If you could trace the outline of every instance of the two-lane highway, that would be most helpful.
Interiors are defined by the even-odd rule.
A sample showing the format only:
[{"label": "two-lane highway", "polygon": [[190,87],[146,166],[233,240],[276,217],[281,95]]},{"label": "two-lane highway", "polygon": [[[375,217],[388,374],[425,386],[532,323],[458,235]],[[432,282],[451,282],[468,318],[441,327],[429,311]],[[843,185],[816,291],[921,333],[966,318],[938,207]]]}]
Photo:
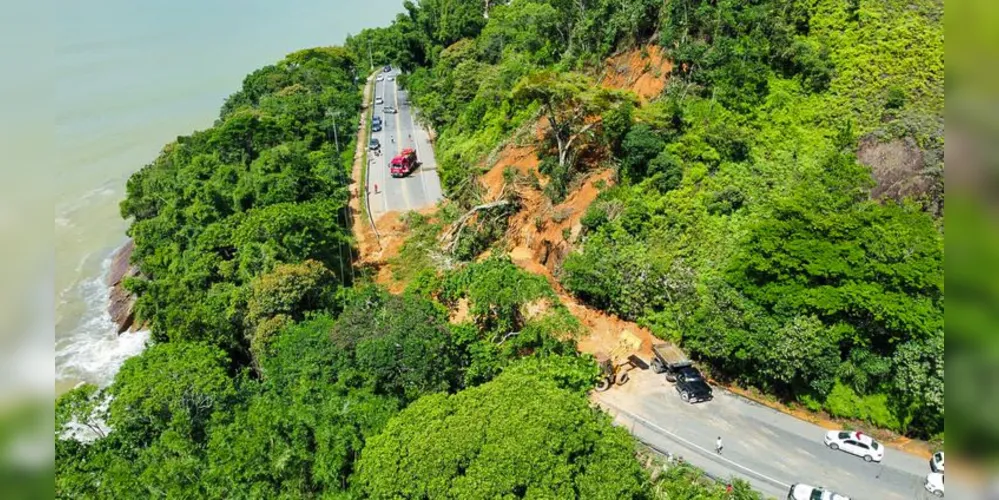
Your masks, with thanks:
[{"label": "two-lane highway", "polygon": [[[415,110],[409,105],[407,92],[400,89],[396,81],[398,70],[379,73],[375,85],[373,110],[374,116],[382,117],[383,127],[380,132],[372,132],[371,136],[381,143],[381,153],[369,154],[367,184],[372,215],[375,220],[387,212],[416,210],[435,205],[443,196],[435,158],[428,132],[417,124],[414,116]],[[421,165],[410,175],[400,178],[390,177],[389,166],[390,160],[405,148],[413,148]],[[396,113],[385,112],[386,108],[395,108]],[[377,104],[379,97],[383,104]]]},{"label": "two-lane highway", "polygon": [[[728,478],[733,476],[748,480],[755,489],[773,497],[785,499],[791,484],[800,483],[824,487],[857,500],[918,500],[935,498],[922,487],[929,470],[928,460],[888,448],[882,463],[866,463],[862,458],[827,448],[822,441],[825,429],[715,388],[715,400],[696,404],[683,403],[673,386],[651,370],[632,370],[629,382],[594,397],[599,403],[636,437],[662,450],[672,452],[717,477]],[[956,483],[948,482],[949,498],[978,498],[969,495]],[[715,438],[723,438],[724,450],[721,455],[714,451]]]}]

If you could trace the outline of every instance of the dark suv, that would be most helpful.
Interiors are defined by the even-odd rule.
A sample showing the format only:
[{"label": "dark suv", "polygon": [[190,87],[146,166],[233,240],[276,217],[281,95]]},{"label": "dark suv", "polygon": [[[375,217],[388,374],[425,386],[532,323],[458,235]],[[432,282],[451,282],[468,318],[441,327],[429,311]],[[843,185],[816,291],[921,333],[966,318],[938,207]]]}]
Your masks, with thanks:
[{"label": "dark suv", "polygon": [[711,400],[713,397],[713,392],[711,388],[697,369],[692,366],[686,366],[676,370],[676,381],[675,386],[683,401],[692,403],[694,402]]},{"label": "dark suv", "polygon": [[390,65],[387,65],[383,67],[383,71],[386,72],[390,72],[392,68],[391,67]]}]

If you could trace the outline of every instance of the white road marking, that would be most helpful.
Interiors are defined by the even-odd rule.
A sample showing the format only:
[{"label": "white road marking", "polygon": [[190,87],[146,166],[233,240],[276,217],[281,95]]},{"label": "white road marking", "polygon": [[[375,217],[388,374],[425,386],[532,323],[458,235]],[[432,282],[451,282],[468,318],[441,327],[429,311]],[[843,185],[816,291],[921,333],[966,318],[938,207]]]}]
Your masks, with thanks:
[{"label": "white road marking", "polygon": [[[398,139],[395,141],[396,151],[395,157],[396,156],[401,153],[402,146],[401,129],[401,119],[398,112],[398,86],[394,80],[392,83],[392,90],[394,98],[393,107],[396,111],[394,114],[396,125],[395,133]],[[408,191],[404,183],[406,182],[406,177],[398,178],[402,192],[402,196],[405,203],[405,211],[414,210]]]},{"label": "white road marking", "polygon": [[[417,153],[417,159],[422,158],[418,144],[417,129],[411,107],[410,106],[408,113],[410,117],[412,140],[413,146]],[[418,176],[420,177],[421,185],[423,189],[424,199],[429,202],[432,201],[427,188],[424,173],[424,169],[422,165],[420,165]],[[398,94],[397,92],[396,97],[398,103]]]},{"label": "white road marking", "polygon": [[642,417],[621,408],[609,402],[602,398],[600,398],[601,403],[611,407],[620,413],[624,414],[648,427],[661,433],[665,434],[689,447],[702,451],[706,455],[725,462],[752,475],[756,476],[774,484],[789,489],[791,485],[782,481],[773,478],[742,465],[712,451],[702,447],[674,433],[662,428]]}]

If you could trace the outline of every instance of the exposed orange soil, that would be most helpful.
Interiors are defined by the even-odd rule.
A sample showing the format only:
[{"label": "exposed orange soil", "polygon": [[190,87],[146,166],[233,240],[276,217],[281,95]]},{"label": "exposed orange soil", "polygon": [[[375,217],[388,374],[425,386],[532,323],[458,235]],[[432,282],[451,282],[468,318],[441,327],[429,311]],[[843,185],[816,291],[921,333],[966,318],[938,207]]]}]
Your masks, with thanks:
[{"label": "exposed orange soil", "polygon": [[612,57],[606,61],[603,76],[601,80],[602,85],[619,89],[630,90],[636,93],[641,101],[645,102],[661,94],[665,87],[668,76],[672,68],[672,64],[667,59],[658,45],[653,44],[644,47],[648,57],[643,57],[642,48],[633,49]]},{"label": "exposed orange soil", "polygon": [[467,298],[459,299],[455,308],[451,313],[449,320],[451,323],[456,324],[466,321],[470,318],[469,309],[469,302]]},{"label": "exposed orange soil", "polygon": [[[536,172],[539,163],[535,147],[509,144],[498,152],[496,162],[480,178],[485,194],[484,202],[493,201],[515,191],[520,197],[521,209],[511,217],[506,237],[506,252],[514,263],[525,270],[545,277],[556,292],[559,300],[583,324],[585,333],[578,341],[578,350],[586,353],[609,352],[617,346],[621,332],[628,331],[641,339],[641,347],[635,354],[646,360],[651,359],[651,345],[660,341],[647,329],[582,304],[562,288],[556,277],[566,256],[572,251],[581,231],[580,220],[599,193],[598,182],[612,184],[612,172],[607,169],[590,172],[564,202],[554,206],[541,192],[524,180],[534,172],[543,188],[548,179]],[[643,102],[661,94],[671,67],[657,46],[649,46],[647,59],[636,49],[608,59],[602,85],[634,91]],[[393,279],[389,263],[400,251],[409,230],[395,211],[382,216],[376,223],[381,240],[379,245],[367,222],[358,215],[354,226],[362,263],[375,271],[375,280],[394,293],[400,293],[405,285]],[[718,384],[737,394],[767,406],[828,429],[844,428],[844,424],[815,413],[770,401],[756,393],[734,386]],[[888,436],[871,429],[871,435],[879,435],[886,444],[918,456],[929,457],[932,450],[926,442]],[[450,321],[457,323],[468,319],[468,302],[462,300],[451,314]],[[533,135],[540,143],[548,126],[544,119],[537,121]],[[504,179],[504,170],[511,166],[521,179],[509,186]],[[528,304],[528,314],[536,314],[548,308],[549,303]],[[356,206],[357,194],[352,185],[352,206]],[[482,260],[495,251],[488,250],[476,260]],[[360,178],[359,168],[355,164],[355,180]],[[436,209],[427,209],[421,213],[430,215]]]},{"label": "exposed orange soil", "polygon": [[[564,290],[555,277],[564,259],[572,250],[581,229],[580,220],[599,193],[597,182],[611,183],[611,171],[604,170],[591,173],[563,203],[554,206],[538,191],[530,187],[516,186],[522,201],[521,210],[512,216],[506,237],[509,256],[514,263],[527,271],[546,277],[555,291],[560,301],[584,325],[584,336],[578,340],[578,351],[593,354],[611,351],[617,346],[622,332],[628,331],[642,340],[641,347],[635,354],[645,360],[651,360],[651,345],[659,341],[649,330],[634,323],[584,305]],[[532,147],[508,145],[499,155],[497,163],[479,179],[492,198],[505,189],[502,171],[508,167],[515,167],[518,172],[526,173],[538,163]],[[841,429],[848,423],[854,428],[862,428],[861,423],[838,421],[830,418],[826,415],[788,406],[762,397],[758,393],[735,386],[712,381],[738,395],[828,429]],[[892,435],[873,429],[863,429],[868,433],[876,436],[889,446],[927,459],[933,451],[928,443]],[[568,229],[568,240],[563,232]]]},{"label": "exposed orange soil", "polygon": [[[618,343],[621,332],[628,330],[642,340],[642,346],[637,355],[648,357],[651,353],[651,345],[657,341],[647,329],[586,306],[564,291],[555,277],[563,261],[572,249],[572,244],[578,240],[582,228],[580,220],[599,193],[598,183],[612,184],[611,170],[600,170],[589,174],[573,192],[560,204],[554,205],[539,191],[521,182],[516,187],[506,186],[503,175],[504,170],[511,166],[521,175],[527,175],[538,166],[535,148],[528,146],[509,145],[499,153],[497,162],[479,179],[488,194],[487,201],[495,200],[504,190],[515,189],[521,200],[521,209],[511,217],[506,239],[508,254],[512,261],[525,270],[546,277],[556,292],[560,301],[583,323],[585,332],[578,344],[579,351],[593,354],[611,351]],[[542,186],[546,180],[539,174]]]}]

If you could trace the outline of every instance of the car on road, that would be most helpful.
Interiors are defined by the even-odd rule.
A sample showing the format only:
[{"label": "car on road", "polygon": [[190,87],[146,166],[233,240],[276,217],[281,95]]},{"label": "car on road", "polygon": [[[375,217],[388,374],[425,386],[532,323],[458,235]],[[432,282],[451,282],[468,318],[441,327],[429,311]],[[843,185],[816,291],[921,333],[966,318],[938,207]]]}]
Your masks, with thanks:
[{"label": "car on road", "polygon": [[653,356],[651,367],[656,374],[664,374],[667,381],[675,383],[675,387],[683,401],[693,403],[693,402],[709,400],[713,398],[712,390],[698,370],[694,367],[692,363],[681,350],[671,343],[659,343],[652,346]]},{"label": "car on road", "polygon": [[376,81],[383,81],[384,79],[385,78],[381,75],[380,75],[376,77]]},{"label": "car on road", "polygon": [[378,105],[382,105],[384,102],[383,98],[381,96],[377,96],[375,99],[375,104]]},{"label": "car on road", "polygon": [[385,106],[383,109],[384,114],[385,113],[389,113],[393,114],[398,113],[398,110],[394,107],[389,106]]},{"label": "car on road", "polygon": [[390,72],[392,69],[390,65],[386,65],[383,67],[383,71],[386,72]]},{"label": "car on road", "polygon": [[675,386],[677,391],[684,402],[693,403],[703,401],[707,401],[713,399],[713,393],[711,388],[697,369],[692,366],[686,366],[677,370]]},{"label": "car on road", "polygon": [[940,451],[933,454],[930,460],[930,468],[932,472],[944,472],[945,468],[945,459],[944,452]]},{"label": "car on road", "polygon": [[372,124],[372,132],[378,132],[382,131],[382,122],[380,121],[373,121]]},{"label": "car on road", "polygon": [[369,149],[373,151],[376,151],[380,149],[380,143],[378,139],[376,138],[372,138],[369,142]]},{"label": "car on road", "polygon": [[885,450],[883,445],[878,442],[871,437],[858,431],[830,431],[825,434],[824,443],[830,448],[834,450],[839,450],[859,456],[868,462],[879,462],[883,459]]},{"label": "car on road", "polygon": [[924,487],[930,493],[938,497],[944,497],[944,473],[933,472],[933,473],[928,474],[925,480]]},{"label": "car on road", "polygon": [[848,497],[829,491],[819,487],[815,487],[804,484],[793,484],[788,493],[787,500],[849,500]]},{"label": "car on road", "polygon": [[387,79],[387,81],[394,81],[394,77],[392,76],[388,76]]}]

